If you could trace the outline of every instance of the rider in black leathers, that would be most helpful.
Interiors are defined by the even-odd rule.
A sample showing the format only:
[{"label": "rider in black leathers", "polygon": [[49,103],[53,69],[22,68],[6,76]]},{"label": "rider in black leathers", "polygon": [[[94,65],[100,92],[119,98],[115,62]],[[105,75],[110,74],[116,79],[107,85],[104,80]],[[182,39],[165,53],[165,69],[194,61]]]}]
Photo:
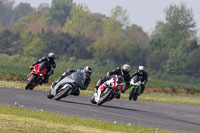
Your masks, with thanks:
[{"label": "rider in black leathers", "polygon": [[148,74],[145,70],[144,72],[144,66],[139,66],[138,70],[130,77],[133,78],[134,76],[138,76],[138,78],[140,78],[142,83],[141,86],[141,94],[144,92],[145,86],[148,80]]},{"label": "rider in black leathers", "polygon": [[54,62],[55,57],[54,53],[50,53],[49,52],[48,57],[43,57],[37,61],[36,61],[31,65],[33,66],[30,66],[31,71],[35,65],[42,63],[44,63],[44,65],[45,65],[47,69],[47,73],[44,77],[44,78],[40,83],[41,86],[43,83],[48,83],[49,76],[53,74],[54,72],[55,67],[56,69],[56,65],[55,60]]},{"label": "rider in black leathers", "polygon": [[[111,76],[114,75],[120,75],[124,78],[125,84],[125,88],[120,92],[124,93],[126,89],[127,90],[129,88],[130,80],[131,79],[130,76],[129,71],[130,73],[130,66],[127,64],[125,64],[121,67],[123,68],[118,67],[115,69],[107,73],[107,76],[101,77],[95,86],[95,91],[97,91],[97,90],[101,84],[102,84],[106,81],[112,78]],[[119,93],[116,98],[120,98],[120,93]]]},{"label": "rider in black leathers", "polygon": [[[86,81],[85,79],[84,86],[79,88],[82,90],[86,90],[87,89],[89,84],[90,84],[91,78],[90,77],[92,73],[92,68],[88,66],[86,66],[83,70],[83,71],[85,75]],[[70,69],[66,72],[64,72],[60,78],[54,82],[54,86],[61,80],[67,76],[68,76],[77,71],[77,70]],[[78,90],[71,95],[78,96],[80,95],[80,90],[78,89],[76,89]],[[52,98],[53,96],[54,95],[50,94],[46,96],[49,98]]]}]

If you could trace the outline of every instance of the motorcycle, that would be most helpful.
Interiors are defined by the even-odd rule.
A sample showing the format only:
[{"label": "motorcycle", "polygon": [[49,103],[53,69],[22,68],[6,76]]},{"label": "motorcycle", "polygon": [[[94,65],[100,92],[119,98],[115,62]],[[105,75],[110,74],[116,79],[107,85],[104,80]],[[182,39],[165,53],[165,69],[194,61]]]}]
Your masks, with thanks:
[{"label": "motorcycle", "polygon": [[[109,80],[103,83],[94,94],[94,95],[91,99],[91,103],[99,105],[101,105],[106,102],[109,101],[110,101],[114,98],[120,93],[124,86],[123,81],[123,80],[124,79],[120,76],[118,76],[117,75],[113,78],[112,78]],[[122,78],[123,79],[122,80],[120,79]]]},{"label": "motorcycle", "polygon": [[39,84],[44,78],[44,77],[47,73],[47,69],[45,64],[38,64],[34,66],[31,72],[28,77],[28,81],[26,86],[25,87],[26,90],[33,90],[33,88]]},{"label": "motorcycle", "polygon": [[53,95],[52,99],[57,100],[61,100],[59,99],[69,96],[67,95],[71,95],[79,89],[79,87],[83,87],[84,86],[85,78],[84,74],[82,70],[77,70],[77,71],[68,76],[67,76],[59,81],[57,83],[56,81],[52,83],[51,87],[51,91],[49,92]]},{"label": "motorcycle", "polygon": [[129,100],[130,100],[134,99],[132,100],[137,101],[138,97],[141,93],[141,83],[142,83],[140,79],[136,76],[132,78],[130,82],[130,87],[128,88],[129,90]]}]

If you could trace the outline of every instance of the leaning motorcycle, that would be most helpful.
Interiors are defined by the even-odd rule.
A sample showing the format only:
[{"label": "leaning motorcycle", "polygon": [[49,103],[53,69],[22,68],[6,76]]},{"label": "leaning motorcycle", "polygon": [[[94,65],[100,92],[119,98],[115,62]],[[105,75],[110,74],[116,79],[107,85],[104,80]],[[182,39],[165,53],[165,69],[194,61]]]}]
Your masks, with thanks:
[{"label": "leaning motorcycle", "polygon": [[116,75],[114,78],[112,78],[109,80],[103,83],[94,94],[94,95],[91,99],[91,103],[99,105],[101,105],[106,102],[111,100],[116,97],[119,92],[120,94],[120,92],[123,88],[124,87],[123,80],[119,81],[119,76]]},{"label": "leaning motorcycle", "polygon": [[31,72],[28,77],[28,81],[26,86],[25,87],[26,90],[31,89],[29,90],[33,90],[33,88],[39,84],[44,78],[44,77],[47,73],[47,69],[45,64],[38,64],[34,66]]},{"label": "leaning motorcycle", "polygon": [[79,87],[83,87],[84,85],[85,79],[84,72],[81,70],[77,70],[77,71],[68,76],[57,82],[58,83],[53,82],[51,86],[51,90],[50,92],[53,96],[54,97],[51,99],[57,100],[61,100],[59,99],[69,96],[67,95],[71,95],[79,89]]},{"label": "leaning motorcycle", "polygon": [[141,80],[136,76],[132,78],[130,82],[129,93],[129,100],[132,100],[132,98],[135,102],[138,98],[138,97],[141,93]]}]

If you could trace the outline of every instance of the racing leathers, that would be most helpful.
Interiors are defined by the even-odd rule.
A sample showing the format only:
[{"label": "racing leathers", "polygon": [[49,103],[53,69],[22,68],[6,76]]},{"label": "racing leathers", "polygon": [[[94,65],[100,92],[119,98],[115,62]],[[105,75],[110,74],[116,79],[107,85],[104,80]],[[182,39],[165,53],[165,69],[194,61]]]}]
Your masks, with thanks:
[{"label": "racing leathers", "polygon": [[[77,71],[78,70],[69,69],[68,71],[63,73],[61,77],[60,77],[57,81],[56,80],[54,85],[56,85],[59,81],[68,76]],[[89,84],[90,84],[91,78],[89,77],[88,79],[87,77],[84,83],[84,86],[82,87],[78,87],[82,90],[86,90],[87,89]],[[80,90],[78,88],[77,91],[72,94],[72,95],[77,96],[81,95],[80,94]]]},{"label": "racing leathers", "polygon": [[33,67],[34,66],[38,64],[44,63],[44,64],[47,69],[47,74],[45,75],[43,81],[39,84],[41,85],[43,83],[48,83],[49,76],[53,74],[54,72],[55,67],[56,69],[56,62],[55,64],[54,60],[51,60],[47,57],[42,57],[42,58],[36,61],[32,64],[32,69]]},{"label": "racing leathers", "polygon": [[141,74],[139,71],[137,71],[130,77],[133,78],[134,76],[138,76],[139,80],[140,78],[142,83],[141,86],[141,94],[144,92],[145,86],[148,80],[148,73],[145,71],[144,70]]},{"label": "racing leathers", "polygon": [[[130,75],[128,72],[125,76],[122,72],[122,69],[119,67],[117,67],[117,68],[107,73],[107,76],[105,76],[101,77],[95,86],[96,90],[94,91],[98,91],[97,90],[101,84],[102,84],[106,81],[112,78],[111,76],[114,75],[121,75],[124,79],[125,83],[125,87],[124,88],[121,92],[123,93],[128,89],[130,84],[130,78],[131,80]],[[119,93],[116,98],[120,98],[120,93]]]}]

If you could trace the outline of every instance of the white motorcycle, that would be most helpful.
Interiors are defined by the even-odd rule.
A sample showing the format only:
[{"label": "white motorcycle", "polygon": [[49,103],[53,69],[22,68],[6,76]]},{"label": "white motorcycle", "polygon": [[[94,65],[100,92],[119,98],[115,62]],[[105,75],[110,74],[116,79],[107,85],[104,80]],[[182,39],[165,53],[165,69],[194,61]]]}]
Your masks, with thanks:
[{"label": "white motorcycle", "polygon": [[77,70],[77,71],[66,77],[61,80],[57,83],[53,82],[51,86],[51,92],[50,92],[53,96],[52,100],[53,99],[56,100],[60,100],[62,98],[67,97],[67,96],[72,94],[77,91],[78,88],[79,90],[79,87],[83,87],[84,85],[85,79],[86,81],[83,70]]}]

